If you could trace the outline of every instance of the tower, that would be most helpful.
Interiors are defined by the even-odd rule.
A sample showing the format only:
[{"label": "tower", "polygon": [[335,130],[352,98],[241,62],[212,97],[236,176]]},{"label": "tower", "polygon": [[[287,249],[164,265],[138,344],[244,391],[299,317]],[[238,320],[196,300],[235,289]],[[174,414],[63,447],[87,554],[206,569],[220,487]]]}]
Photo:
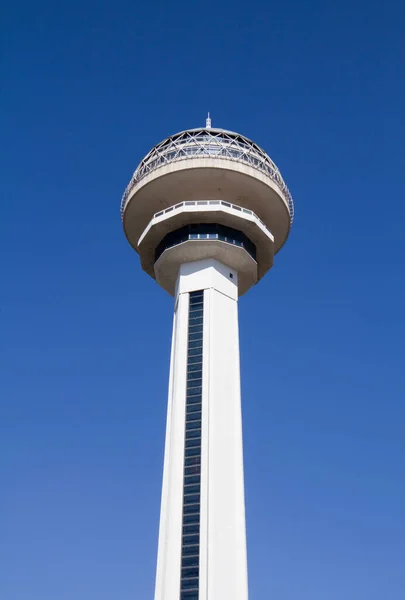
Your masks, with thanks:
[{"label": "tower", "polygon": [[238,299],[263,277],[272,266],[274,256],[286,241],[293,218],[292,198],[277,167],[265,152],[248,138],[233,132],[212,128],[209,117],[204,128],[183,131],[166,139],[154,147],[139,164],[122,198],[121,212],[126,238],[140,256],[142,268],[174,298],[174,314],[156,581],[155,600],[244,600],[248,599],[238,329]]}]

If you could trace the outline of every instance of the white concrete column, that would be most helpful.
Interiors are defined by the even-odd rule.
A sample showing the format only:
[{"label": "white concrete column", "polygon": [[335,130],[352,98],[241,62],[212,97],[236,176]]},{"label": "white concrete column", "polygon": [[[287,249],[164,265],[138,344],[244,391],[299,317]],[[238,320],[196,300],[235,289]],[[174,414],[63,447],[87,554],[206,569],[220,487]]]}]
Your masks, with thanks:
[{"label": "white concrete column", "polygon": [[199,600],[244,600],[248,599],[242,436],[239,354],[238,313],[238,284],[236,272],[215,260],[210,259],[181,265],[177,286],[171,361],[165,455],[155,600],[181,600],[180,591],[184,466],[186,386],[187,376],[187,345],[189,298],[189,292],[204,290],[201,474],[199,570]]},{"label": "white concrete column", "polygon": [[169,386],[162,493],[155,595],[155,600],[180,600],[181,547],[182,525],[183,475],[185,426],[186,369],[187,361],[188,303],[189,299],[188,294],[183,294],[176,298],[173,326]]}]

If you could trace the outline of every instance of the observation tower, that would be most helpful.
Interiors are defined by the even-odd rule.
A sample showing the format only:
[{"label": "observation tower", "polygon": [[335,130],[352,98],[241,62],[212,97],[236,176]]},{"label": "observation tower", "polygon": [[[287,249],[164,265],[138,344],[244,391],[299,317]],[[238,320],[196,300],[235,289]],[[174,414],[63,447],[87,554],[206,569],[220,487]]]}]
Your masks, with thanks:
[{"label": "observation tower", "polygon": [[273,265],[273,258],[287,240],[293,217],[293,203],[291,195],[276,165],[260,147],[240,134],[212,127],[208,117],[205,127],[180,132],[157,144],[139,164],[122,198],[121,213],[126,238],[140,256],[142,268],[174,298],[174,313],[156,581],[155,600],[247,600],[248,595],[238,327],[238,299],[262,278]]}]

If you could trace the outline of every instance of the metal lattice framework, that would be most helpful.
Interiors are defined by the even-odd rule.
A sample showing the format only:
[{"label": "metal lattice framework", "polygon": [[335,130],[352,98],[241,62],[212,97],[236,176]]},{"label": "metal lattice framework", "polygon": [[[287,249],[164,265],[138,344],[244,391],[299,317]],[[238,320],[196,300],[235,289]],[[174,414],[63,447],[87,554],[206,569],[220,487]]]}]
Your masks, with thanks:
[{"label": "metal lattice framework", "polygon": [[188,130],[174,135],[166,139],[154,147],[139,164],[128,185],[121,200],[121,215],[123,215],[127,199],[134,186],[147,175],[161,166],[174,162],[199,157],[207,157],[231,160],[244,163],[263,172],[270,177],[287,199],[289,208],[291,224],[294,216],[294,206],[292,197],[277,167],[267,154],[252,141],[239,134],[217,129],[204,128],[202,129]]}]

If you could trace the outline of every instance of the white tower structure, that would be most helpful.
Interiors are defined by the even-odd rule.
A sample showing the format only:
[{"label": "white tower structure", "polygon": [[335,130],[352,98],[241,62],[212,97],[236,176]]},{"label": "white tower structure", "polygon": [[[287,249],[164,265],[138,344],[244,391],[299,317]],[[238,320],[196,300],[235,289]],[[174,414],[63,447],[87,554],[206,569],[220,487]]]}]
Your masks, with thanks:
[{"label": "white tower structure", "polygon": [[183,131],[168,138],[155,146],[139,164],[122,198],[121,213],[127,239],[140,256],[143,269],[174,298],[174,316],[156,582],[155,600],[247,600],[248,596],[238,330],[238,297],[245,293],[265,275],[272,266],[274,256],[286,241],[293,218],[292,198],[275,164],[263,150],[244,136],[228,131],[212,128],[209,116],[205,128]]}]

